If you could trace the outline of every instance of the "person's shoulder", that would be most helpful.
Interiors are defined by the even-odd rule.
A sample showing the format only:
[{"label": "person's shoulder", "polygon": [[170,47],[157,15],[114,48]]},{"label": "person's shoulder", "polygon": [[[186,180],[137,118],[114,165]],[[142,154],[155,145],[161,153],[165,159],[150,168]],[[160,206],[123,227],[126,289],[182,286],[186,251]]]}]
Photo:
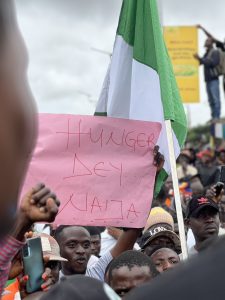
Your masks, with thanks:
[{"label": "person's shoulder", "polygon": [[221,49],[215,48],[213,48],[212,51],[212,55],[220,55],[221,51]]},{"label": "person's shoulder", "polygon": [[98,262],[99,258],[94,255],[91,255],[91,256],[88,262],[88,267],[92,267],[94,265]]},{"label": "person's shoulder", "polygon": [[112,261],[113,257],[110,251],[107,251],[106,253],[99,258],[98,259],[95,263],[90,266],[88,266],[87,271],[87,273],[94,271],[93,270],[95,271],[103,268],[107,265]]},{"label": "person's shoulder", "polygon": [[195,248],[195,246],[192,246],[188,251],[188,256],[190,257],[195,255],[199,253],[198,252]]},{"label": "person's shoulder", "polygon": [[103,254],[105,255],[103,255],[97,260],[100,261],[111,261],[113,258],[111,252],[112,251],[107,251]]}]

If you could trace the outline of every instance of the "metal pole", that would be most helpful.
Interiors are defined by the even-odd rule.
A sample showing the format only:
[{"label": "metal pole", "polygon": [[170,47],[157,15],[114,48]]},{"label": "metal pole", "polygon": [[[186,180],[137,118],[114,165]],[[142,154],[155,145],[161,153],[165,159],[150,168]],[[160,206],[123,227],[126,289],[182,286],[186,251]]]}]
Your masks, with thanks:
[{"label": "metal pole", "polygon": [[176,207],[176,210],[178,222],[179,233],[181,244],[182,253],[183,259],[184,260],[188,258],[188,254],[187,247],[185,231],[184,222],[181,203],[177,173],[176,168],[176,161],[174,149],[173,135],[172,132],[171,121],[166,119],[165,123],[166,127],[167,137],[169,152],[170,162],[171,168],[171,172],[174,190],[174,194]]}]

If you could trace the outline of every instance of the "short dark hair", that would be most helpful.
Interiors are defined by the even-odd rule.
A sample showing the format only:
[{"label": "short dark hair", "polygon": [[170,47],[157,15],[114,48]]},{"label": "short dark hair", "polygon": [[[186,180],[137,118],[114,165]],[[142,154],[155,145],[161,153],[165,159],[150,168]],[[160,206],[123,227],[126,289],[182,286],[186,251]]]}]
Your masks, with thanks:
[{"label": "short dark hair", "polygon": [[118,269],[125,266],[129,268],[130,271],[134,266],[138,266],[141,267],[145,266],[149,267],[150,272],[152,276],[152,277],[156,277],[159,273],[156,269],[156,268],[151,259],[147,256],[139,251],[131,250],[130,250],[123,253],[118,257],[113,260],[109,268],[109,282],[111,282],[112,278],[112,274],[114,270]]},{"label": "short dark hair", "polygon": [[87,229],[90,234],[90,236],[98,235],[101,239],[101,236],[99,228],[95,226],[86,226],[83,228]]},{"label": "short dark hair", "polygon": [[86,229],[88,232],[87,228],[83,227],[84,226],[72,225],[60,225],[54,232],[53,238],[54,237],[58,243],[59,245],[60,243],[60,238],[64,229],[71,227],[78,227]]},{"label": "short dark hair", "polygon": [[156,245],[158,246],[155,246],[149,249],[148,247],[147,252],[145,252],[146,255],[150,257],[156,252],[161,249],[169,249],[173,251],[178,255],[180,254],[176,251],[175,247],[170,247],[163,245],[165,246],[161,245]]},{"label": "short dark hair", "polygon": [[58,226],[54,232],[54,236],[53,236],[59,244],[60,237],[62,233],[65,228],[70,227],[70,225],[60,225],[59,228]]}]

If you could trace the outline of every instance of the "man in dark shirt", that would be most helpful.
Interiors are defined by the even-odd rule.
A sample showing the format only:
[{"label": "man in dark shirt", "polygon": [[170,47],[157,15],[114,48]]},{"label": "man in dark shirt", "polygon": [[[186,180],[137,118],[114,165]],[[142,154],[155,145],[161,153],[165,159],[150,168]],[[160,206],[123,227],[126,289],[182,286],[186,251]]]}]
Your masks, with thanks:
[{"label": "man in dark shirt", "polygon": [[[224,52],[225,52],[225,42],[220,41],[217,39],[202,26],[201,25],[197,25],[197,28],[201,29],[207,36],[208,37],[212,38],[217,48]],[[224,93],[225,91],[225,76],[223,76],[223,83]]]},{"label": "man in dark shirt", "polygon": [[194,54],[194,58],[198,60],[201,65],[204,65],[204,73],[209,104],[211,109],[211,114],[212,120],[216,121],[215,120],[220,118],[221,112],[221,103],[220,99],[219,82],[219,77],[218,73],[216,69],[220,62],[220,54],[218,50],[214,48],[213,43],[214,45],[214,40],[210,37],[208,37],[205,43],[206,52],[204,56],[201,58],[198,54]]}]

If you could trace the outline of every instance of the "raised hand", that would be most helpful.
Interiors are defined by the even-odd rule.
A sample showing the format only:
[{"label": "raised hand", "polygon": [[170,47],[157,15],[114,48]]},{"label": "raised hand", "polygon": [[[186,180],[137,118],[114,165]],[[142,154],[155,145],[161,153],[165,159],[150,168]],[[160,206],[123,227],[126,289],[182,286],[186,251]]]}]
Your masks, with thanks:
[{"label": "raised hand", "polygon": [[29,223],[42,222],[50,223],[54,221],[56,216],[58,212],[58,208],[60,204],[60,202],[57,198],[55,194],[51,192],[52,191],[43,184],[39,184],[26,194],[22,200],[19,213],[23,219],[24,218],[25,218],[31,222]]}]

